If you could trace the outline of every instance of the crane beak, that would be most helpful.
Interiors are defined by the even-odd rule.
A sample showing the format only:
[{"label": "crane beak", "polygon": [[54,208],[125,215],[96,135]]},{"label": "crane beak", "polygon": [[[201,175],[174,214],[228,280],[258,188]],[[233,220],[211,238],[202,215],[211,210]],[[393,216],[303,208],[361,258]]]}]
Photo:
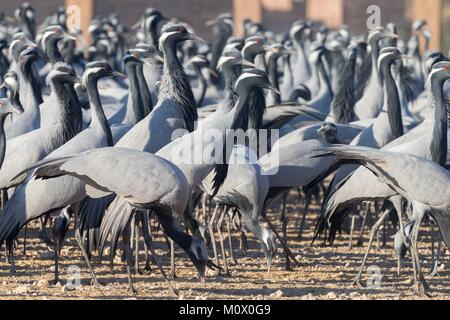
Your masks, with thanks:
[{"label": "crane beak", "polygon": [[124,74],[120,72],[114,71],[112,74],[113,77],[126,78],[127,78],[127,75]]},{"label": "crane beak", "polygon": [[389,38],[395,40],[399,39],[399,36],[397,34],[391,33],[389,34],[388,34],[384,37]]},{"label": "crane beak", "polygon": [[[7,99],[0,99],[0,113],[4,113],[13,112],[19,114],[19,115],[23,113],[24,111],[22,107],[20,106],[15,106],[10,103]],[[5,108],[4,110],[2,109]]]},{"label": "crane beak", "polygon": [[64,38],[68,39],[69,40],[77,41],[78,40],[77,37],[66,32],[66,33],[63,34]]},{"label": "crane beak", "polygon": [[207,70],[210,74],[211,75],[216,78],[220,77],[219,76],[217,72],[212,69],[208,68]]},{"label": "crane beak", "polygon": [[5,22],[7,22],[13,24],[17,22],[17,19],[14,17],[6,16],[5,18],[4,16]]},{"label": "crane beak", "polygon": [[281,95],[280,91],[272,85],[271,84],[269,85],[265,88],[273,92],[278,95]]},{"label": "crane beak", "polygon": [[19,115],[23,114],[24,110],[22,107],[23,106],[16,105],[12,105],[12,108],[13,112],[17,113]]},{"label": "crane beak", "polygon": [[132,30],[137,30],[140,26],[142,22],[142,18],[140,19],[133,25],[132,25],[131,29],[132,27]]},{"label": "crane beak", "polygon": [[217,20],[215,19],[211,20],[210,20],[205,23],[206,26],[211,26],[216,24],[217,22]]},{"label": "crane beak", "polygon": [[223,269],[219,266],[215,264],[210,260],[208,260],[207,265],[210,269],[214,270],[218,270],[223,271]]},{"label": "crane beak", "polygon": [[155,60],[161,63],[165,63],[164,62],[163,56],[162,58],[159,54],[155,54],[157,55],[154,55]]},{"label": "crane beak", "polygon": [[204,44],[208,43],[205,40],[198,36],[194,34],[190,34],[188,38],[188,40],[191,40],[199,42]]},{"label": "crane beak", "polygon": [[270,52],[277,53],[276,49],[275,49],[272,47],[268,45],[263,45],[263,49],[268,52]]},{"label": "crane beak", "polygon": [[241,63],[243,67],[254,68],[255,68],[255,65],[252,63],[244,59],[241,59]]}]

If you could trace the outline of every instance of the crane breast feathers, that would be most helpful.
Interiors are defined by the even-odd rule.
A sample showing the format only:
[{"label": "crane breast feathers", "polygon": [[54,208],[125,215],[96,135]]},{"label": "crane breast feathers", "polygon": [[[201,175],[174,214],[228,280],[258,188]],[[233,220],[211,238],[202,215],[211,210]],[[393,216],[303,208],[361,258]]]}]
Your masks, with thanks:
[{"label": "crane breast feathers", "polygon": [[5,158],[0,171],[0,183],[6,186],[8,182],[21,183],[25,178],[24,174],[26,171],[11,178],[17,171],[30,165],[34,163],[42,158],[46,155],[44,150],[40,144],[32,143],[28,143],[19,139],[13,142],[8,141],[5,154]]},{"label": "crane breast feathers", "polygon": [[360,163],[375,174],[381,182],[386,184],[393,188],[398,189],[395,191],[404,191],[394,177],[392,177],[388,171],[390,162],[392,164],[403,159],[403,157],[408,157],[408,155],[394,154],[396,153],[382,151],[366,147],[357,147],[341,145],[337,145],[322,149],[317,150],[317,154],[313,155],[313,157],[321,157],[335,154],[337,161],[347,162],[347,161]]}]

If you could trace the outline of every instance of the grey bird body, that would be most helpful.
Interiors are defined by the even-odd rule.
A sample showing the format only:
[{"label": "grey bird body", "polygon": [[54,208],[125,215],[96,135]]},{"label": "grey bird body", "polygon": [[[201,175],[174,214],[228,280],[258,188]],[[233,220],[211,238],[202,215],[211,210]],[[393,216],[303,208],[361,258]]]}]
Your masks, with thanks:
[{"label": "grey bird body", "polygon": [[[426,120],[412,130],[383,147],[383,151],[395,152],[412,154],[429,159],[434,159],[433,153],[438,152],[439,147],[432,147],[434,143],[437,146],[447,142],[446,129],[445,132],[439,132],[441,125],[446,124],[445,108],[439,91],[442,91],[442,83],[446,80],[445,72],[442,79],[442,70],[438,70],[430,76],[431,85],[429,94],[430,98]],[[398,194],[384,182],[379,180],[366,167],[360,167],[332,192],[324,205],[323,219],[322,222],[332,220],[336,210],[340,211],[344,208],[349,207],[361,201],[378,199],[379,198],[387,198]],[[447,152],[447,147],[445,144],[440,152]],[[435,88],[431,91],[431,87]]]},{"label": "grey bird body", "polygon": [[19,97],[24,109],[24,113],[14,117],[12,122],[9,121],[5,123],[5,132],[7,140],[14,138],[39,128],[41,119],[39,106],[42,102],[42,97],[39,85],[33,71],[33,63],[38,57],[37,48],[33,45],[31,45],[22,51],[17,59],[17,67],[16,65],[19,83]]},{"label": "grey bird body", "polygon": [[[23,183],[17,187],[11,198],[12,201],[8,202],[3,211],[0,220],[7,223],[0,223],[0,238],[12,237],[15,231],[29,221],[42,215],[78,202],[86,196],[84,183],[79,179],[69,176],[63,176],[48,180],[34,179],[29,175]],[[44,159],[49,159],[78,154],[91,149],[105,147],[114,143],[129,129],[127,125],[114,125],[110,129],[102,109],[97,89],[97,81],[103,71],[107,75],[113,74],[110,67],[101,63],[94,63],[91,68],[86,70],[83,80],[88,90],[92,113],[92,120],[89,127],[76,135],[72,139],[47,155]],[[36,157],[34,161],[20,164],[22,169],[40,160]],[[46,134],[51,126],[40,130]],[[38,147],[40,144],[35,144],[29,148]],[[17,138],[19,144],[21,138],[28,135]]]},{"label": "grey bird body", "polygon": [[[9,188],[15,186],[24,180],[25,176],[20,177],[11,182],[11,180],[19,171],[43,158],[76,135],[81,130],[81,112],[80,107],[69,91],[65,87],[65,83],[59,83],[59,81],[65,81],[60,77],[69,77],[70,81],[74,81],[75,74],[70,75],[57,69],[48,75],[51,79],[50,84],[53,91],[57,92],[58,98],[55,107],[55,112],[61,111],[61,116],[60,120],[52,126],[34,130],[28,133],[9,140],[6,147],[5,158],[2,169],[0,172],[0,188]],[[60,65],[63,69],[68,66]]]}]

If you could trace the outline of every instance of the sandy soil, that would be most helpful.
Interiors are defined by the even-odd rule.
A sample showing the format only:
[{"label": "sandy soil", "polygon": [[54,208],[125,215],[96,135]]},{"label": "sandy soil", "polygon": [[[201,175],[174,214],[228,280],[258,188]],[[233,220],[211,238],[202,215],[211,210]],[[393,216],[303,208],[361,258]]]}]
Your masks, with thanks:
[{"label": "sandy soil", "polygon": [[[387,246],[372,250],[368,263],[371,270],[363,275],[363,284],[378,270],[381,277],[380,285],[374,289],[361,289],[351,286],[351,280],[355,276],[364,253],[364,246],[355,246],[350,250],[348,246],[348,234],[339,236],[333,247],[322,247],[318,244],[311,244],[317,210],[317,205],[307,219],[307,229],[301,242],[296,237],[295,228],[298,224],[300,209],[296,193],[292,193],[288,204],[289,230],[289,244],[301,265],[290,271],[284,270],[284,258],[279,250],[274,262],[272,270],[268,275],[264,257],[253,237],[249,236],[249,252],[245,257],[239,249],[239,243],[237,233],[233,236],[234,255],[238,263],[230,266],[231,276],[224,276],[208,273],[206,284],[201,284],[192,265],[181,250],[177,250],[176,264],[178,278],[172,282],[179,292],[179,298],[194,299],[419,299],[412,291],[412,270],[409,257],[405,263],[400,276],[396,273],[397,261],[392,248],[392,229],[387,227],[388,241]],[[94,259],[94,267],[99,278],[106,286],[98,288],[90,285],[90,276],[71,232],[62,251],[60,277],[59,284],[53,285],[53,254],[37,237],[36,224],[28,228],[29,236],[26,253],[23,255],[23,235],[20,236],[16,250],[16,273],[11,275],[9,266],[3,259],[0,265],[0,299],[153,299],[170,298],[165,284],[154,266],[149,274],[134,275],[137,296],[127,292],[127,278],[125,266],[117,256],[114,268],[111,272],[107,261],[99,262]],[[439,263],[439,275],[427,279],[433,293],[433,299],[450,299],[450,273],[447,268],[448,258],[446,253]],[[428,272],[431,259],[430,235],[424,230],[420,245],[423,261],[424,270]],[[169,270],[169,256],[165,240],[159,234],[154,241],[167,273]],[[65,285],[74,266],[81,269],[81,286],[72,291]],[[279,205],[275,204],[269,214],[272,221],[279,228]],[[367,229],[364,238],[366,245],[368,234]]]}]

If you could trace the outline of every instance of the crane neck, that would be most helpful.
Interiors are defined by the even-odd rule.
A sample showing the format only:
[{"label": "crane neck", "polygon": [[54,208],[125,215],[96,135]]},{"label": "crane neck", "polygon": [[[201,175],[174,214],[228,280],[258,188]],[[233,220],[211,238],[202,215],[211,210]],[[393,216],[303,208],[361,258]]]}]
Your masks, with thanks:
[{"label": "crane neck", "polygon": [[178,224],[171,213],[165,212],[167,210],[158,208],[155,211],[155,212],[162,227],[169,238],[170,238],[185,251],[189,252],[193,238],[189,235],[183,232],[180,228]]},{"label": "crane neck", "polygon": [[434,123],[432,135],[432,140],[430,148],[432,159],[435,162],[443,166],[445,165],[447,156],[447,111],[446,104],[444,100],[443,87],[445,80],[441,79],[433,79],[432,77],[430,88],[431,90],[432,102],[434,102],[435,109],[434,114]]},{"label": "crane neck", "polygon": [[334,96],[331,105],[331,111],[336,122],[339,123],[348,123],[355,119],[355,115],[354,108],[356,101],[354,87],[356,59],[351,59],[346,62],[343,68],[341,73],[338,85],[337,92]]},{"label": "crane neck", "polygon": [[58,147],[71,139],[80,132],[82,123],[81,106],[72,83],[62,83],[56,80],[52,80],[50,83],[50,87],[56,99],[55,106],[57,110],[53,111],[59,115],[59,117],[55,122],[53,127],[57,132],[52,136],[53,140],[54,146]]},{"label": "crane neck", "polygon": [[198,79],[199,85],[199,90],[196,99],[197,103],[197,107],[201,107],[203,103],[204,98],[206,93],[207,87],[207,82],[200,68],[196,66],[194,66],[194,71]]},{"label": "crane neck", "polygon": [[293,78],[292,74],[291,61],[290,62],[291,55],[287,55],[282,57],[283,65],[283,84],[288,84],[288,87],[291,88],[293,83]]},{"label": "crane neck", "polygon": [[36,35],[35,28],[34,24],[28,19],[23,19],[21,25],[21,27],[27,36],[30,40],[34,41]]},{"label": "crane neck", "polygon": [[401,107],[397,86],[392,73],[391,67],[394,61],[389,61],[381,65],[381,72],[383,85],[385,94],[384,95],[384,104],[387,108],[389,123],[395,139],[403,135],[404,131],[403,129],[403,125]]},{"label": "crane neck", "polygon": [[237,93],[235,89],[235,85],[238,78],[241,72],[242,67],[237,65],[232,65],[234,66],[228,66],[224,67],[223,72],[224,77],[225,81],[225,97],[231,100],[232,106],[236,103],[237,99]]},{"label": "crane neck", "polygon": [[0,166],[1,166],[3,162],[5,157],[6,147],[6,137],[4,129],[4,124],[8,114],[0,114]]},{"label": "crane neck", "polygon": [[144,111],[143,115],[144,117],[148,115],[152,111],[153,107],[153,103],[149,89],[147,83],[145,79],[143,68],[144,70],[144,68],[143,64],[140,64],[136,65],[136,74],[138,82],[139,89],[141,96],[142,102],[142,106]]},{"label": "crane neck", "polygon": [[218,27],[219,28],[213,28],[213,31],[216,37],[214,37],[215,40],[213,41],[211,51],[211,69],[215,70],[217,67],[217,65],[223,50],[226,45],[228,39],[231,35],[231,32],[228,32],[222,28]]},{"label": "crane neck", "polygon": [[377,40],[370,42],[371,48],[371,57],[372,63],[371,76],[375,78],[379,84],[381,81],[378,70],[377,69],[379,53],[379,47],[378,40]]},{"label": "crane neck", "polygon": [[331,83],[327,73],[327,69],[324,60],[323,55],[319,55],[319,60],[317,64],[317,74],[319,82],[320,90],[327,90],[333,97],[333,91]]},{"label": "crane neck", "polygon": [[186,129],[191,132],[194,130],[194,122],[198,119],[196,103],[189,81],[183,67],[178,58],[176,52],[176,44],[166,43],[163,46],[164,61],[163,72],[158,97],[158,101],[173,100],[177,102],[181,107],[184,118]]},{"label": "crane neck", "polygon": [[128,92],[129,92],[126,110],[126,115],[123,123],[130,125],[134,125],[143,119],[143,108],[141,104],[142,102],[136,71],[136,64],[132,63],[127,63],[125,66],[126,72],[128,76],[129,80],[129,88]]},{"label": "crane neck", "polygon": [[60,62],[64,62],[64,60],[61,54],[57,45],[59,40],[55,39],[50,39],[52,40],[49,40],[45,48],[45,53],[48,58],[50,63],[53,65],[56,63]]},{"label": "crane neck", "polygon": [[263,89],[259,87],[253,87],[250,91],[245,103],[245,104],[249,106],[245,109],[248,111],[248,128],[253,129],[259,129],[262,127],[263,115],[266,108],[266,104],[265,95]]},{"label": "crane neck", "polygon": [[[279,85],[279,76],[278,72],[277,63],[279,56],[272,55],[269,59],[268,66],[268,76],[270,80],[270,81],[275,88],[279,90],[280,86]],[[278,94],[274,92],[270,92],[273,98],[275,103],[281,103],[281,96]]]},{"label": "crane neck", "polygon": [[265,100],[264,93],[261,88],[252,86],[247,88],[238,89],[238,97],[236,102],[232,110],[231,115],[231,129],[241,129],[246,130],[249,128],[259,128],[260,122],[262,122],[262,114],[265,109]]},{"label": "crane neck", "polygon": [[25,112],[39,112],[39,105],[43,102],[41,90],[40,86],[35,76],[32,61],[28,61],[23,64],[19,63],[19,89],[21,85],[24,89],[20,90],[20,100],[24,102],[25,108]]},{"label": "crane neck", "polygon": [[113,146],[113,140],[111,130],[104,112],[101,102],[99,94],[97,84],[99,79],[93,79],[87,82],[86,90],[87,90],[90,105],[93,112],[91,114],[91,122],[90,126],[97,129],[101,129],[105,135],[107,143],[107,146]]},{"label": "crane neck", "polygon": [[257,55],[258,54],[254,52],[249,49],[244,49],[242,53],[242,55],[244,58],[246,60],[251,63],[255,63],[255,59]]}]

